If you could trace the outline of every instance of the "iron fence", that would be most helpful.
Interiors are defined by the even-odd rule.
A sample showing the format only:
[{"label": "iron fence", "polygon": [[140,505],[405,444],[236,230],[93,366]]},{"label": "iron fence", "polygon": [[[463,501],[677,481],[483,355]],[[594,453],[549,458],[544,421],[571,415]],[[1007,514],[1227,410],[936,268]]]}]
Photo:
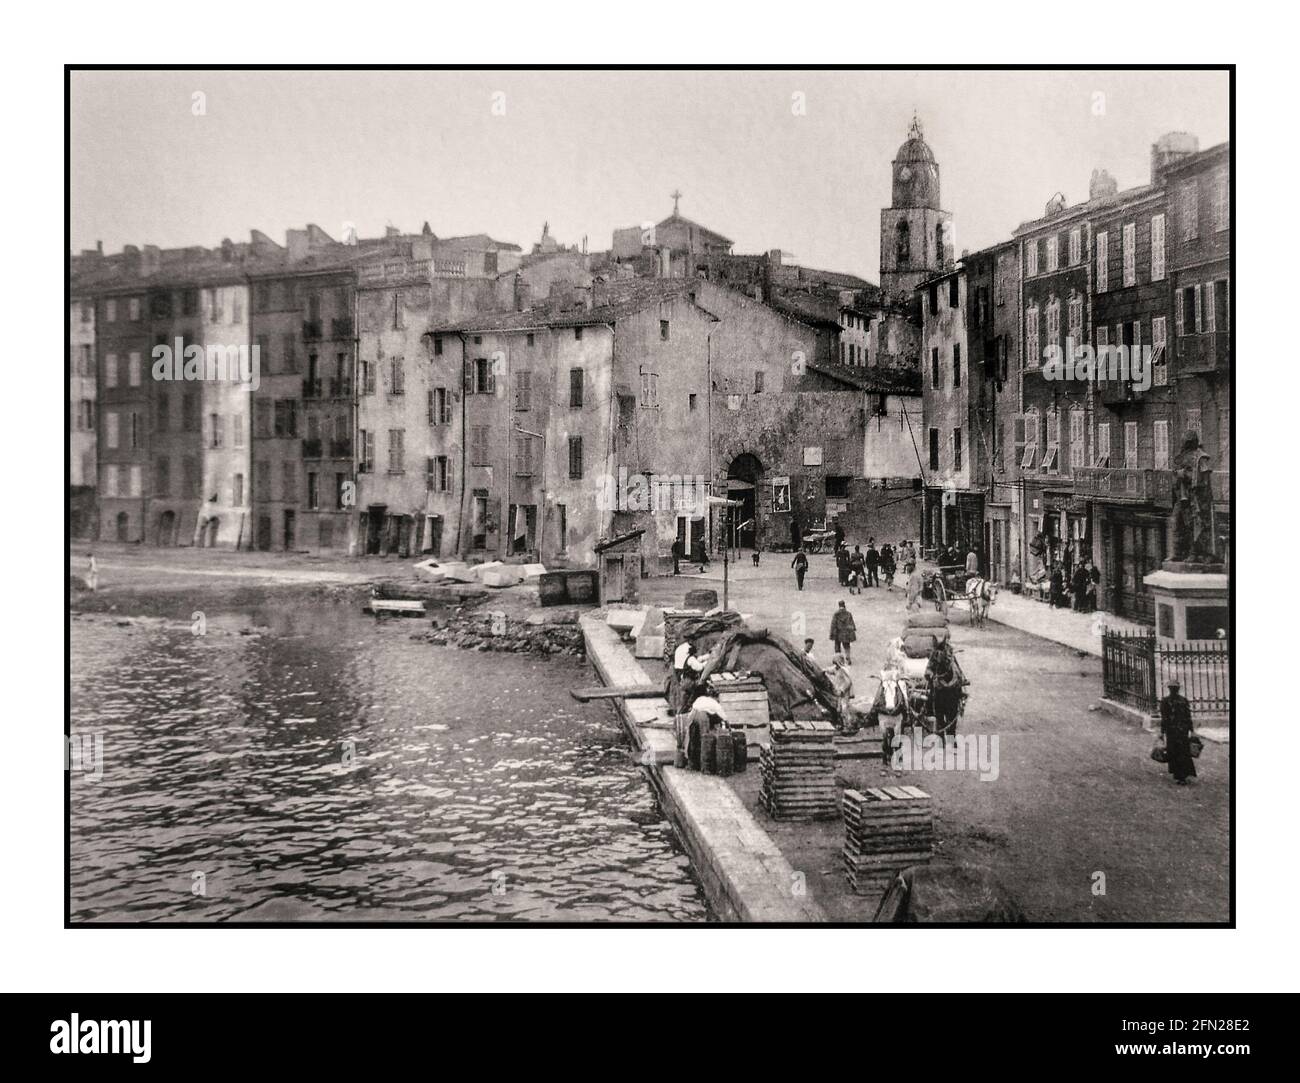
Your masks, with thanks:
[{"label": "iron fence", "polygon": [[1159,701],[1171,680],[1178,680],[1182,694],[1190,703],[1193,715],[1223,714],[1229,710],[1231,699],[1230,686],[1228,641],[1179,642],[1158,640],[1154,632],[1127,633],[1106,629],[1102,637],[1103,687],[1107,698],[1153,715],[1158,712]]}]

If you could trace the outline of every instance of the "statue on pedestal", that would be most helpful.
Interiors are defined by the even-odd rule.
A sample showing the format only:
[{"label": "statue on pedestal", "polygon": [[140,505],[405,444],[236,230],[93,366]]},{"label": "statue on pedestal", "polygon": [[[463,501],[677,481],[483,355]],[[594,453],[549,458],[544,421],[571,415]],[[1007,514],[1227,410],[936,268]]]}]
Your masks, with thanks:
[{"label": "statue on pedestal", "polygon": [[1220,563],[1215,554],[1213,523],[1212,466],[1209,456],[1201,446],[1198,434],[1190,429],[1184,436],[1181,450],[1173,464],[1171,535],[1174,561],[1214,564]]}]

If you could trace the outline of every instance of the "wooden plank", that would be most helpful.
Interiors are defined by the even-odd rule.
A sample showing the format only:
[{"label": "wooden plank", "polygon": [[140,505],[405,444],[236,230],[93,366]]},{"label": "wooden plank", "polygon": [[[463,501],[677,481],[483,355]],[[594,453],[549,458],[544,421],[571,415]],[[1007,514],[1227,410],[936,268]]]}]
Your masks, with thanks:
[{"label": "wooden plank", "polygon": [[598,699],[629,698],[643,698],[662,697],[664,693],[662,686],[650,685],[637,685],[633,686],[588,686],[571,689],[571,695],[580,702]]}]

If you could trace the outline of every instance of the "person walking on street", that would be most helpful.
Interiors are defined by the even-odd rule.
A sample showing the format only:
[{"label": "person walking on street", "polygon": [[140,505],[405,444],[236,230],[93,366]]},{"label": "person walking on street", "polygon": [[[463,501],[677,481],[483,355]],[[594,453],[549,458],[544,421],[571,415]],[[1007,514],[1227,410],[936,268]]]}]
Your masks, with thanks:
[{"label": "person walking on street", "polygon": [[96,559],[92,551],[88,556],[88,563],[86,581],[88,590],[93,593],[97,591],[97,586],[98,576]]},{"label": "person walking on street", "polygon": [[980,570],[979,557],[973,545],[968,552],[965,561],[965,571],[968,578],[972,576],[979,576]]},{"label": "person walking on street", "polygon": [[846,547],[837,543],[835,554],[839,586],[843,587],[847,586],[850,564],[850,555]]},{"label": "person walking on street", "polygon": [[1187,785],[1190,778],[1197,777],[1191,744],[1191,740],[1194,735],[1190,704],[1180,693],[1180,681],[1172,680],[1168,682],[1168,693],[1160,702],[1161,732],[1166,744],[1168,770],[1178,785]]},{"label": "person walking on street", "polygon": [[886,588],[892,590],[894,576],[896,571],[896,559],[893,547],[888,543],[883,543],[880,552],[880,563],[881,571],[884,577]]},{"label": "person walking on street", "polygon": [[1086,590],[1086,603],[1088,612],[1095,612],[1097,608],[1097,595],[1101,574],[1096,564],[1088,557],[1084,562],[1088,572],[1088,582]]},{"label": "person walking on street", "polygon": [[845,601],[841,600],[837,609],[832,618],[830,628],[830,636],[836,653],[843,655],[847,663],[851,665],[851,645],[856,639],[856,626],[851,613],[847,610]]},{"label": "person walking on street", "polygon": [[680,561],[682,556],[683,544],[681,540],[677,539],[672,543],[673,575],[676,576],[680,574]]},{"label": "person walking on street", "polygon": [[879,576],[880,555],[874,544],[874,538],[869,539],[865,560],[867,575],[867,586],[880,587]]},{"label": "person walking on street", "polygon": [[850,559],[850,568],[849,583],[850,593],[861,593],[867,574],[865,559],[859,546],[855,546]]},{"label": "person walking on street", "polygon": [[804,588],[804,580],[808,567],[808,561],[806,553],[801,547],[796,552],[792,561],[792,566],[795,570],[797,589],[801,592]]}]

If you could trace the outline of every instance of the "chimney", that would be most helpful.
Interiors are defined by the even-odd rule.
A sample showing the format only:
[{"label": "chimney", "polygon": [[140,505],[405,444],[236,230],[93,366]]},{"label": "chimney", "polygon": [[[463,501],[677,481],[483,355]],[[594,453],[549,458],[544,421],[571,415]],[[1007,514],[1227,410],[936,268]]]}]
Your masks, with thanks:
[{"label": "chimney", "polygon": [[1177,161],[1196,153],[1199,148],[1199,142],[1194,134],[1183,132],[1172,132],[1162,135],[1151,147],[1151,183],[1156,184],[1167,167]]},{"label": "chimney", "polygon": [[221,257],[223,262],[228,263],[232,262],[234,257],[234,249],[233,242],[228,238],[223,238],[221,245]]},{"label": "chimney", "polygon": [[103,244],[102,240],[97,240],[96,245],[96,250],[98,254],[101,258],[103,254]]},{"label": "chimney", "polygon": [[520,273],[516,273],[513,280],[514,304],[515,310],[519,312],[527,310],[531,303],[531,287]]},{"label": "chimney", "polygon": [[308,255],[309,249],[308,235],[306,230],[287,229],[286,234],[286,246],[288,253],[288,259],[291,264],[301,261]]},{"label": "chimney", "polygon": [[138,274],[140,267],[140,249],[134,245],[124,245],[122,263],[127,272],[133,274]]},{"label": "chimney", "polygon": [[1117,181],[1104,169],[1093,169],[1089,184],[1089,201],[1108,198],[1115,195],[1118,190]]},{"label": "chimney", "polygon": [[150,276],[159,272],[161,268],[161,256],[159,247],[154,245],[144,245],[142,251],[140,273],[144,276]]}]

